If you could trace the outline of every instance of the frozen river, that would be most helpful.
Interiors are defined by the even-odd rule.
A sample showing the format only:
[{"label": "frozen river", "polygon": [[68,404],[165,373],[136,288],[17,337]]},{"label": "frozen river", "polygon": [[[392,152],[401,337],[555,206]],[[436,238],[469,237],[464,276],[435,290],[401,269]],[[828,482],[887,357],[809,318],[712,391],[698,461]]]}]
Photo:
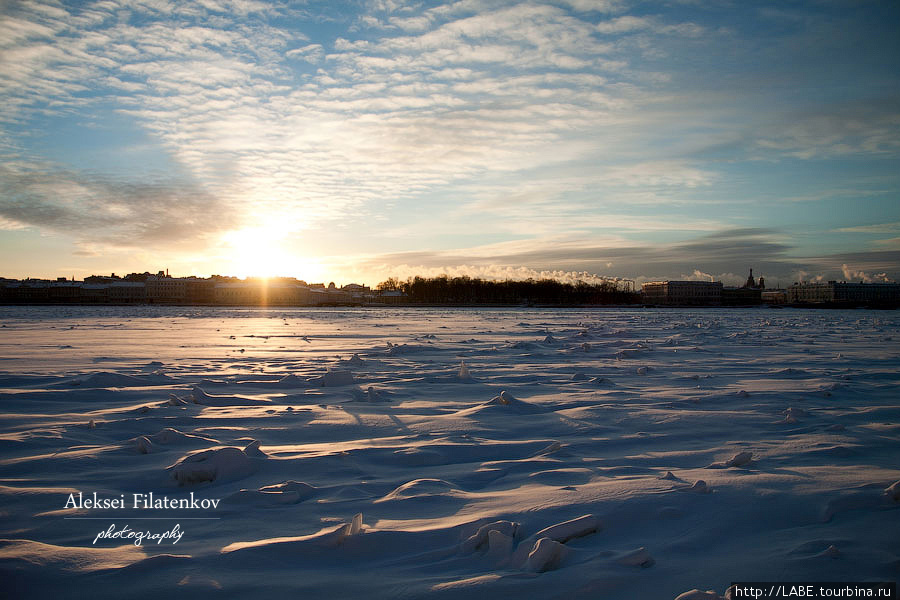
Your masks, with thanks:
[{"label": "frozen river", "polygon": [[[732,580],[896,580],[900,569],[900,317],[899,312],[772,309],[239,309],[196,307],[0,307],[0,574],[14,597],[145,597],[173,590],[199,597],[536,598],[672,599],[694,588],[722,594]],[[185,504],[184,508],[134,506],[135,494]],[[80,498],[122,499],[123,506],[91,508],[67,502]],[[189,509],[191,497],[217,501]]]}]

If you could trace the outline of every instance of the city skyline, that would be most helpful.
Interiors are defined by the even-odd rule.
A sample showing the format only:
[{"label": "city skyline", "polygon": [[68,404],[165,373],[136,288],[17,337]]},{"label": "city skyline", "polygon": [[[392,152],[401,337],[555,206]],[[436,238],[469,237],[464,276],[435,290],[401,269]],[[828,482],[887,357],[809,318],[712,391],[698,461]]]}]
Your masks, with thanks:
[{"label": "city skyline", "polygon": [[247,275],[243,277],[227,273],[217,273],[207,276],[171,273],[166,269],[155,272],[145,272],[131,271],[124,274],[112,272],[108,274],[94,273],[79,280],[75,276],[6,278],[0,272],[0,291],[4,286],[66,286],[87,284],[98,285],[142,285],[146,282],[182,281],[207,282],[228,285],[260,285],[264,286],[297,285],[307,288],[319,288],[333,290],[395,290],[416,281],[484,282],[489,283],[536,283],[553,282],[572,285],[606,286],[624,292],[640,292],[644,284],[682,283],[692,284],[713,283],[731,289],[769,290],[783,292],[786,288],[801,285],[821,286],[826,284],[861,284],[868,287],[872,284],[879,286],[898,286],[897,282],[885,277],[873,279],[845,277],[841,280],[828,280],[818,277],[784,283],[779,280],[766,283],[764,275],[755,275],[751,266],[745,280],[739,283],[725,282],[705,273],[706,279],[700,279],[695,276],[681,279],[671,278],[637,281],[628,278],[595,276],[573,273],[568,278],[546,274],[535,277],[511,277],[506,279],[471,277],[465,274],[451,276],[446,273],[428,276],[417,273],[404,278],[390,277],[375,284],[363,284],[326,277],[319,281],[310,281],[294,276]]},{"label": "city skyline", "polygon": [[289,4],[233,1],[118,0],[86,3],[12,2],[0,12],[0,276],[22,278],[158,270],[160,263],[183,275],[282,276],[373,285],[392,277],[458,275],[496,279],[617,277],[637,280],[712,278],[739,286],[750,265],[772,285],[819,278],[873,281],[900,279],[900,48],[897,3],[798,2],[774,5],[677,2],[664,4],[606,1],[400,3],[391,1]]}]

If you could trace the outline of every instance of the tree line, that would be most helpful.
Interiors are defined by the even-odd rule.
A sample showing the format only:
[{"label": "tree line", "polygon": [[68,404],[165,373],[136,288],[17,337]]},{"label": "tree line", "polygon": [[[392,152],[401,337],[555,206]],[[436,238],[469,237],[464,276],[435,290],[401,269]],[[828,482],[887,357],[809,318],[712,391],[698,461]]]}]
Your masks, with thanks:
[{"label": "tree line", "polygon": [[442,275],[434,278],[412,277],[404,281],[393,277],[377,285],[378,290],[403,292],[407,297],[407,302],[429,304],[530,304],[553,305],[621,304],[633,304],[641,302],[639,294],[619,289],[615,282],[588,283],[580,280],[575,283],[567,283],[552,279],[495,281],[465,276],[453,277]]}]

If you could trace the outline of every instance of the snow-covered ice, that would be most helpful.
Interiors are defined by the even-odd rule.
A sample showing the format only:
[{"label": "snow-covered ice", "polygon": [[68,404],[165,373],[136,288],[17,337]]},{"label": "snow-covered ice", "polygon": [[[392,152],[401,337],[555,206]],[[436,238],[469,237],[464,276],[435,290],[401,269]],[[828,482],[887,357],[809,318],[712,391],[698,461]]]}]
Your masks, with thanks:
[{"label": "snow-covered ice", "polygon": [[[896,580],[900,559],[900,346],[900,316],[896,312],[771,309],[242,309],[198,307],[0,307],[0,530],[0,571],[5,595],[20,597],[156,598],[167,591],[196,597],[441,598],[723,599],[731,581]],[[102,498],[221,499],[216,508],[183,510],[66,507],[68,496],[96,494]],[[111,525],[158,534],[179,525],[179,543],[94,538]]]}]

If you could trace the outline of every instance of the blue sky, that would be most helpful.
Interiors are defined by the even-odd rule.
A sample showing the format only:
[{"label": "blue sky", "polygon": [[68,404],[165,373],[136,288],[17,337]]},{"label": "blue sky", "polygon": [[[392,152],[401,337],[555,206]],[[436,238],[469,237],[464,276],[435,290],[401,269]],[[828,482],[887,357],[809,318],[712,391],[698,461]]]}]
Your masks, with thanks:
[{"label": "blue sky", "polygon": [[550,2],[257,2],[250,0],[104,0],[97,2],[5,2],[0,19],[0,277],[50,277],[166,269],[176,274],[289,275],[313,281],[376,283],[390,276],[457,274],[488,277],[704,278],[739,283],[750,268],[774,284],[814,278],[880,280],[900,277],[900,7],[896,2],[785,2],[561,0]]}]

